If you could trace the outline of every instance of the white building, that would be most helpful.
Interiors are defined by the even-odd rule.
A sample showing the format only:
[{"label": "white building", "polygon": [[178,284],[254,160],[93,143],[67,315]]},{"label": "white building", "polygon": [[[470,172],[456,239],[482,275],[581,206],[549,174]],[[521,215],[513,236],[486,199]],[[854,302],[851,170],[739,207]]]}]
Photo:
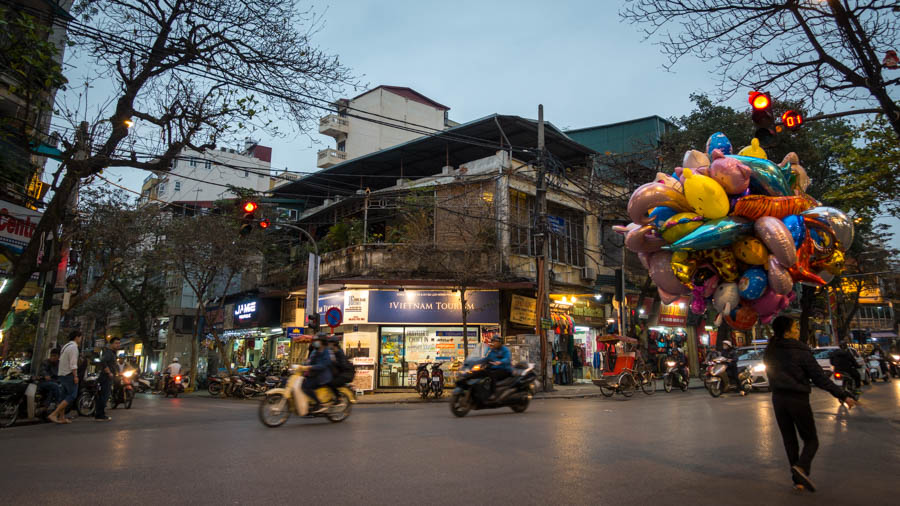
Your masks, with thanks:
[{"label": "white building", "polygon": [[272,149],[247,139],[243,151],[223,147],[216,150],[201,152],[185,149],[173,163],[172,168],[168,171],[149,175],[145,180],[142,189],[141,204],[152,200],[170,203],[189,203],[198,207],[209,207],[217,200],[236,197],[227,187],[227,185],[263,192],[268,192],[272,184],[271,159]]},{"label": "white building", "polygon": [[[320,119],[319,132],[335,139],[335,147],[318,151],[317,167],[326,168],[351,159],[403,143],[430,133],[436,133],[456,124],[448,119],[449,108],[407,87],[381,85],[352,99],[340,99],[335,103],[338,113],[328,115]],[[410,132],[404,128],[417,130]]]}]

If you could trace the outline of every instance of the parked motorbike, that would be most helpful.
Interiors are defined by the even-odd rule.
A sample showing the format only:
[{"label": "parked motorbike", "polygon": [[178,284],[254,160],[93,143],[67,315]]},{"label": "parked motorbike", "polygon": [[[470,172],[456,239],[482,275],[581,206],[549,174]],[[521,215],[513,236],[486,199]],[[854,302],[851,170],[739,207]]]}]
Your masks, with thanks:
[{"label": "parked motorbike", "polygon": [[99,400],[99,393],[98,374],[87,375],[78,385],[78,395],[76,399],[76,409],[80,416],[88,417],[93,415],[96,408],[96,404]]},{"label": "parked motorbike", "polygon": [[37,418],[46,421],[48,415],[56,409],[57,402],[53,402],[43,393],[38,390],[38,379],[26,375],[0,382],[0,427],[8,427],[14,424],[21,418],[28,419]]},{"label": "parked motorbike", "polygon": [[322,411],[318,400],[307,397],[300,387],[305,379],[301,373],[306,370],[305,366],[294,365],[286,387],[267,390],[265,397],[261,402],[258,414],[261,422],[268,427],[277,427],[285,423],[292,413],[298,416],[307,418],[324,417],[335,423],[345,420],[351,414],[352,404],[357,402],[352,391],[345,386],[338,388],[336,397],[330,387],[321,387],[316,390],[316,397],[326,403],[334,401],[328,408]]},{"label": "parked motorbike", "polygon": [[149,372],[143,374],[137,378],[136,388],[139,393],[145,393],[153,391],[153,384],[155,377],[154,373]]},{"label": "parked motorbike", "polygon": [[429,393],[433,393],[434,397],[439,399],[443,394],[444,380],[444,376],[443,372],[440,368],[441,362],[430,363],[431,369],[430,375],[428,369],[429,363],[420,363],[417,367],[417,371],[416,390],[423,399],[428,397]]},{"label": "parked motorbike", "polygon": [[729,377],[727,370],[728,359],[722,357],[718,357],[713,360],[706,373],[705,384],[706,387],[712,397],[719,397],[724,393],[733,390],[739,391],[744,396],[752,390],[752,376],[749,368],[743,367],[738,370],[738,384],[734,385]]},{"label": "parked motorbike", "polygon": [[417,365],[416,382],[416,390],[423,399],[427,398],[431,388],[431,382],[428,371],[428,362],[422,362]]},{"label": "parked motorbike", "polygon": [[536,375],[533,364],[516,363],[511,376],[497,383],[492,396],[491,390],[489,372],[490,365],[485,357],[468,357],[460,370],[450,401],[451,412],[458,417],[464,417],[470,410],[490,409],[508,406],[515,412],[520,413],[525,411],[534,395],[536,388]]},{"label": "parked motorbike", "polygon": [[225,386],[225,382],[227,378],[223,378],[216,376],[207,376],[207,389],[210,395],[214,396],[218,396],[223,393]]},{"label": "parked motorbike", "polygon": [[442,362],[436,362],[431,364],[431,389],[436,399],[442,397],[444,388],[444,374],[441,368]]},{"label": "parked motorbike", "polygon": [[667,369],[663,377],[663,382],[664,390],[668,393],[672,392],[673,386],[679,388],[684,392],[688,389],[689,382],[690,378],[682,375],[674,360],[667,360],[666,363]]},{"label": "parked motorbike", "polygon": [[119,404],[123,404],[126,409],[130,409],[132,405],[134,397],[134,387],[132,381],[135,374],[135,370],[126,370],[116,378],[113,387],[110,398],[110,407],[113,409],[117,408]]}]

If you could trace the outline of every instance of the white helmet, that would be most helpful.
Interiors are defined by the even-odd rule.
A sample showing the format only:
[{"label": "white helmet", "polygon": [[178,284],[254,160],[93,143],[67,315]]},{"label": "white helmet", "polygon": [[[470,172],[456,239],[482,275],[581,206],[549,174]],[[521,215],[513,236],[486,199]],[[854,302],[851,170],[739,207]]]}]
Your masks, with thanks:
[{"label": "white helmet", "polygon": [[176,356],[174,359],[173,357],[173,362],[176,363],[180,362],[179,361],[179,360]]},{"label": "white helmet", "polygon": [[728,340],[724,340],[723,343],[723,347],[729,347],[729,348],[733,346],[733,344]]}]

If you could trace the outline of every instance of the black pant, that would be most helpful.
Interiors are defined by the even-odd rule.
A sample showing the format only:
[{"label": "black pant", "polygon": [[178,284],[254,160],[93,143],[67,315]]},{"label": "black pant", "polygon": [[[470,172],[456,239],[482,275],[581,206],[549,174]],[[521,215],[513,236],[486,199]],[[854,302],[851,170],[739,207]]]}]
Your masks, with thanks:
[{"label": "black pant", "polygon": [[315,390],[321,386],[320,383],[313,378],[308,377],[302,382],[301,389],[312,401],[317,403],[320,402],[315,393]]},{"label": "black pant", "polygon": [[491,379],[491,393],[495,392],[497,383],[510,376],[511,376],[511,372],[504,369],[492,369],[488,371],[489,376]]},{"label": "black pant", "polygon": [[95,418],[106,418],[105,409],[110,395],[112,379],[108,374],[101,373],[98,379],[98,383],[99,393],[95,410]]},{"label": "black pant", "polygon": [[[772,397],[776,420],[783,439],[790,466],[800,466],[808,476],[811,471],[811,463],[819,446],[814,419],[809,400],[809,394],[797,392],[781,391],[775,391]],[[804,443],[801,453],[797,436],[798,432]]]}]

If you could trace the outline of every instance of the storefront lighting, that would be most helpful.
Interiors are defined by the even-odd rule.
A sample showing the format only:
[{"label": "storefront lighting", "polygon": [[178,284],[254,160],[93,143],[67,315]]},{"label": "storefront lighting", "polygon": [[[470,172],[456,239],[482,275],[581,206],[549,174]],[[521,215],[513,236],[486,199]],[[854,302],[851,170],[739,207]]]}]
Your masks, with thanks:
[{"label": "storefront lighting", "polygon": [[639,310],[639,314],[644,314],[645,312],[646,311],[642,308],[640,309]]},{"label": "storefront lighting", "polygon": [[597,294],[594,296],[595,300],[602,300],[602,294]]},{"label": "storefront lighting", "polygon": [[157,369],[157,363],[154,362],[150,364],[150,366],[151,370],[155,372]]},{"label": "storefront lighting", "polygon": [[282,332],[282,328],[278,327],[279,328],[274,328],[270,329],[270,333],[273,334],[281,333]]},{"label": "storefront lighting", "polygon": [[573,304],[577,302],[577,298],[574,296],[572,296],[571,301]]},{"label": "storefront lighting", "polygon": [[590,331],[590,327],[582,326],[575,326],[575,330],[579,332],[586,332]]},{"label": "storefront lighting", "polygon": [[680,302],[678,306],[679,306],[680,309],[684,309],[685,308],[685,304],[682,302]]}]

